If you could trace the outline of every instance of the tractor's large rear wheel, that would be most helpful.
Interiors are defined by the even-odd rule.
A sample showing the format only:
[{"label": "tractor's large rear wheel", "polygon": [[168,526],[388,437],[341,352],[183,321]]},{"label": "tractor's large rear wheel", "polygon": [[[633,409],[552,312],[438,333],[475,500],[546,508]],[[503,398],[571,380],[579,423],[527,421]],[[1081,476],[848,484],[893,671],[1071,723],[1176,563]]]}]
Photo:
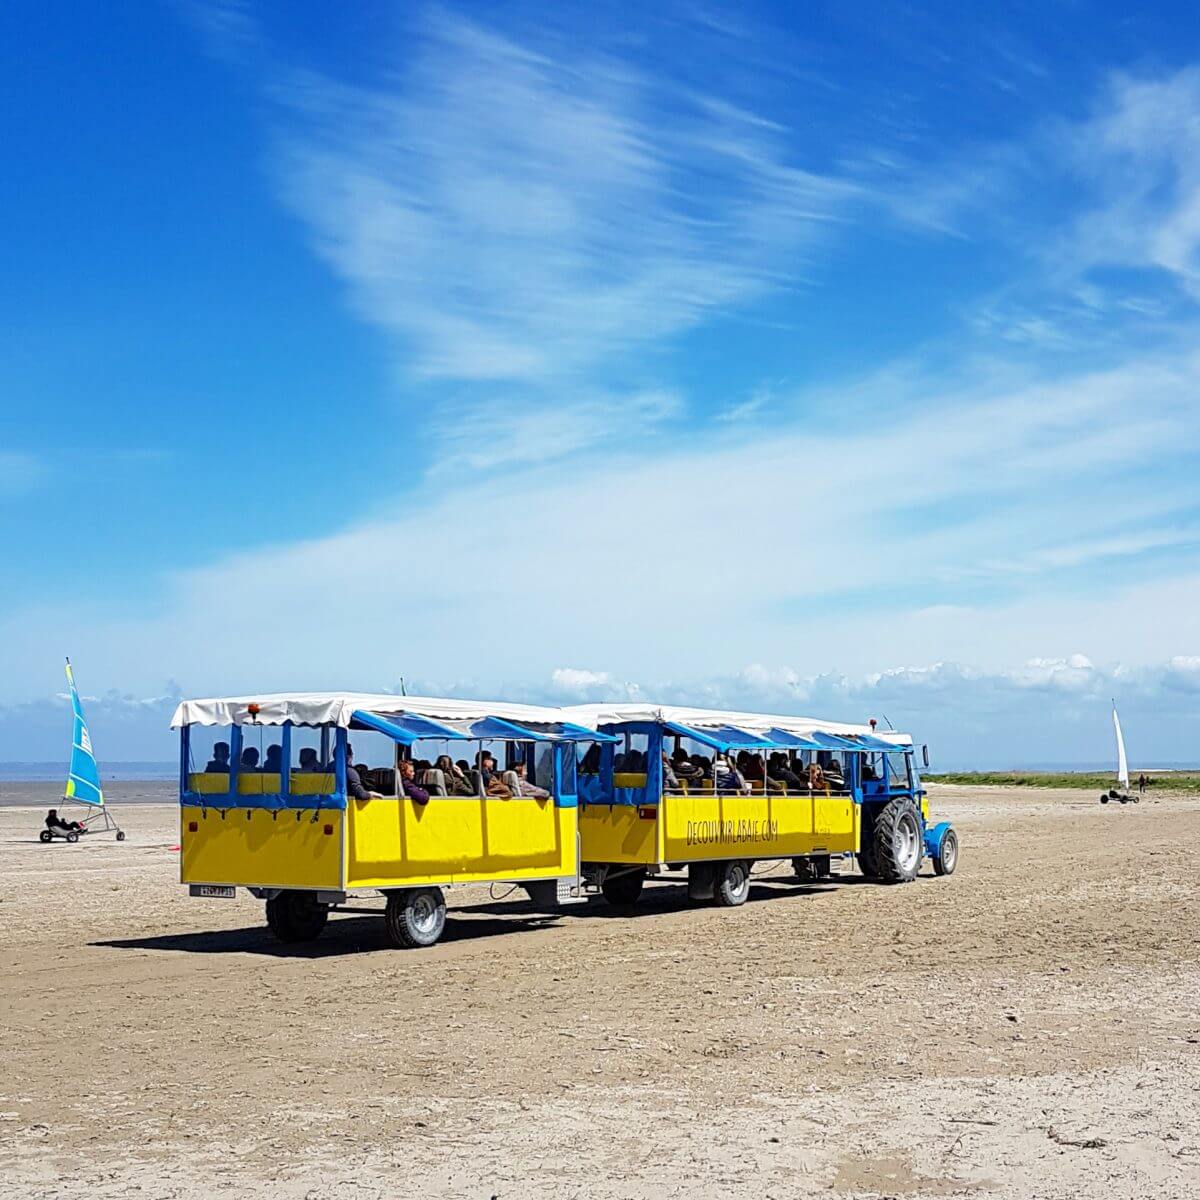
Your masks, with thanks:
[{"label": "tractor's large rear wheel", "polygon": [[278,940],[287,944],[301,943],[315,940],[324,929],[328,918],[328,906],[318,902],[314,893],[303,891],[283,891],[266,901],[266,918],[268,926]]},{"label": "tractor's large rear wheel", "polygon": [[882,882],[893,883],[907,882],[916,878],[920,866],[923,848],[921,826],[917,808],[913,800],[905,795],[891,800],[882,807],[874,817],[872,837],[874,873]]}]

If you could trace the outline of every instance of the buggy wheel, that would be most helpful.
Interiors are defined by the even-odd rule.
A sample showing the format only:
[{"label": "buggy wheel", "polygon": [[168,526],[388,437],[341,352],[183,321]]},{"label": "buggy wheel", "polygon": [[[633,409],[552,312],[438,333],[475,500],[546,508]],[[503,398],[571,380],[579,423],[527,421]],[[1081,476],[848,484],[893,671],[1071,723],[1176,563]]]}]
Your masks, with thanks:
[{"label": "buggy wheel", "polygon": [[417,948],[431,946],[439,940],[444,930],[446,915],[446,906],[442,890],[436,886],[388,892],[385,916],[385,924],[389,942],[396,948]]},{"label": "buggy wheel", "polygon": [[622,871],[616,875],[606,876],[601,885],[602,894],[607,902],[614,907],[623,908],[632,907],[640,897],[645,881],[645,868],[636,868],[628,871]]},{"label": "buggy wheel", "polygon": [[1109,801],[1109,797],[1108,793],[1102,793],[1100,799],[1100,803],[1106,805]]},{"label": "buggy wheel", "polygon": [[50,843],[53,839],[53,835],[49,829],[42,829],[39,834],[39,840],[43,843]]},{"label": "buggy wheel", "polygon": [[713,896],[715,902],[718,906],[733,907],[743,905],[748,897],[750,888],[750,863],[743,860],[735,860],[717,865]]},{"label": "buggy wheel", "polygon": [[120,842],[126,840],[126,833],[122,830],[116,830],[116,841]]},{"label": "buggy wheel", "polygon": [[69,843],[77,843],[79,840],[79,832],[75,830],[70,830],[65,835],[65,840]]},{"label": "buggy wheel", "polygon": [[267,925],[278,940],[286,944],[294,944],[315,940],[325,927],[328,917],[328,906],[318,903],[313,893],[302,891],[283,891],[265,902]]},{"label": "buggy wheel", "polygon": [[948,829],[943,837],[937,852],[933,857],[933,866],[935,873],[940,876],[952,874],[956,868],[959,851],[957,833],[952,829]]},{"label": "buggy wheel", "polygon": [[919,816],[913,800],[905,795],[887,802],[875,817],[873,830],[874,858],[880,880],[890,883],[908,882],[915,878],[919,869],[922,853],[922,836]]}]

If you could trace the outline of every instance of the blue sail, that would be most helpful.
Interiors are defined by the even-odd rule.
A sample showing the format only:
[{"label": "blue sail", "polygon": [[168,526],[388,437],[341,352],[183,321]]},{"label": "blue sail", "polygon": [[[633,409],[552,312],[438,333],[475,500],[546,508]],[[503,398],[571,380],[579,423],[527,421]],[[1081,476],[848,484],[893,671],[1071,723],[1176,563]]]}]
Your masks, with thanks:
[{"label": "blue sail", "polygon": [[90,735],[78,693],[69,659],[66,663],[66,674],[69,684],[74,719],[71,758],[68,778],[64,792],[64,799],[95,806],[103,806],[104,800],[98,768],[94,755]]}]

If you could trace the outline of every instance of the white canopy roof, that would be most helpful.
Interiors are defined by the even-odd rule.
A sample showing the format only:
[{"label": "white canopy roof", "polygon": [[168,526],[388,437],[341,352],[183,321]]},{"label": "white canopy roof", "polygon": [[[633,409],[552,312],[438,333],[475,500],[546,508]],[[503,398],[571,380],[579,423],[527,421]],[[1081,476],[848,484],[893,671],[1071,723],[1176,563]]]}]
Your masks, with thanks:
[{"label": "white canopy roof", "polygon": [[[287,693],[182,701],[172,716],[172,728],[195,724],[225,726],[251,724],[274,725],[284,724],[349,726],[353,712],[359,710],[383,717],[407,714],[449,723],[478,721],[490,716],[528,725],[568,722],[594,730],[601,725],[628,722],[671,723],[700,729],[732,726],[761,734],[775,727],[801,736],[815,732],[850,735],[871,735],[904,747],[913,744],[910,735],[887,731],[872,731],[869,725],[848,724],[807,717],[657,705],[650,702],[588,704],[562,707],[539,706],[497,701],[355,693]],[[252,704],[259,710],[253,715],[249,712]]]},{"label": "white canopy roof", "polygon": [[[359,710],[380,716],[409,714],[434,720],[470,722],[491,716],[519,723],[550,724],[572,719],[562,709],[505,702],[375,694],[339,693],[290,693],[281,694],[190,700],[179,703],[171,722],[173,728],[193,724],[206,725],[281,724],[349,726],[353,712]],[[251,703],[259,707],[253,717],[249,710]]]},{"label": "white canopy roof", "polygon": [[761,734],[774,728],[799,735],[821,732],[837,735],[871,735],[894,744],[907,746],[912,744],[912,736],[891,731],[872,730],[868,724],[851,724],[793,715],[769,714],[657,705],[647,702],[576,705],[564,708],[565,719],[590,728],[624,722],[665,722],[702,729],[730,726]]}]

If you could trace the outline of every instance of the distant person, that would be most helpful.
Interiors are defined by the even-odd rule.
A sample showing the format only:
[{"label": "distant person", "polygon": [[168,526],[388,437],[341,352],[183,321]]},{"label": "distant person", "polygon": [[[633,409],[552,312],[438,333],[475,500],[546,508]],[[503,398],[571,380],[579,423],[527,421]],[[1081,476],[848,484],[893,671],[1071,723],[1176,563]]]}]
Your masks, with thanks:
[{"label": "distant person", "polygon": [[228,743],[222,741],[214,743],[213,750],[213,757],[208,763],[205,769],[205,773],[221,773],[228,774],[230,770],[230,747]]},{"label": "distant person", "polygon": [[381,794],[367,789],[364,785],[357,769],[353,764],[353,747],[347,743],[346,750],[346,793],[359,801],[374,798],[381,798]]},{"label": "distant person", "polygon": [[46,827],[51,830],[66,832],[82,832],[85,828],[83,824],[77,821],[65,821],[59,817],[56,809],[50,809],[45,820]]},{"label": "distant person", "polygon": [[1147,784],[1147,776],[1143,773],[1139,774],[1137,786],[1140,795],[1144,795]]},{"label": "distant person", "polygon": [[253,747],[248,747],[243,750],[240,760],[240,770],[244,773],[259,773],[259,751]]},{"label": "distant person", "polygon": [[267,774],[280,774],[282,770],[282,746],[278,744],[273,744],[268,747],[262,770]]}]

